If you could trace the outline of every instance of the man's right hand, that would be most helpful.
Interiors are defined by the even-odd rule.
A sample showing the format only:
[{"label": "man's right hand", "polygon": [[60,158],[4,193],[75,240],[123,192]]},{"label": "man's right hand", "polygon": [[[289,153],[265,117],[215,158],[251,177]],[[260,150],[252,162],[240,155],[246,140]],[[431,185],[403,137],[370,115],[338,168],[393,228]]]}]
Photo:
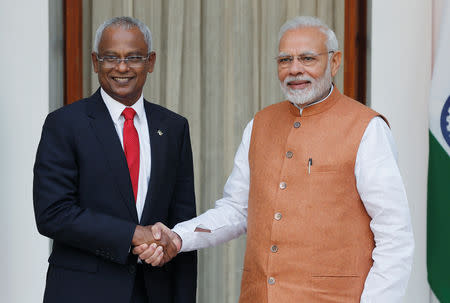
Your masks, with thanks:
[{"label": "man's right hand", "polygon": [[166,226],[159,222],[151,227],[153,239],[161,241],[163,238],[168,237],[170,242],[176,247],[175,254],[170,254],[163,250],[161,246],[145,243],[141,245],[137,246],[133,248],[133,254],[139,255],[139,258],[144,261],[148,264],[155,266],[162,266],[173,258],[178,253],[181,248],[182,242],[180,237]]},{"label": "man's right hand", "polygon": [[[138,254],[140,259],[144,260],[147,263],[156,266],[161,266],[169,261],[176,256],[182,243],[179,243],[179,247],[172,239],[166,229],[172,232],[160,222],[154,225],[144,226],[137,225],[133,237],[131,245],[136,246],[132,249],[134,254]],[[141,256],[144,251],[146,253]]]}]

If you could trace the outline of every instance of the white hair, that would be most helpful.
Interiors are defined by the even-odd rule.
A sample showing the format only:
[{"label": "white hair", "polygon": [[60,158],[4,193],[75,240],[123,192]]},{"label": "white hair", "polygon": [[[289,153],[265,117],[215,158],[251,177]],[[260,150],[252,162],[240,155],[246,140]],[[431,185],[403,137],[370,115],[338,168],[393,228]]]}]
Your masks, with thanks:
[{"label": "white hair", "polygon": [[278,45],[282,37],[286,31],[299,28],[308,27],[318,27],[327,37],[326,45],[329,51],[338,51],[338,42],[335,33],[324,23],[319,19],[315,17],[307,16],[298,16],[285,22],[280,29],[278,37]]},{"label": "white hair", "polygon": [[104,31],[107,27],[116,26],[128,30],[136,27],[142,32],[143,36],[148,48],[148,53],[152,52],[152,36],[150,31],[148,27],[144,23],[139,20],[135,18],[123,16],[124,17],[115,17],[106,21],[98,27],[95,36],[93,51],[98,53],[98,47]]}]

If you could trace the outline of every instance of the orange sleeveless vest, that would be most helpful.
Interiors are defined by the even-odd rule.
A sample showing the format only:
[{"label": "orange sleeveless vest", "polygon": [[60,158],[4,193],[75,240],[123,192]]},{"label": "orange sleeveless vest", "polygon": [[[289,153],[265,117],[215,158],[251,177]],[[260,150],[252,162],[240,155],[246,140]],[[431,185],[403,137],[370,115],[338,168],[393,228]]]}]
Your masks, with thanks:
[{"label": "orange sleeveless vest", "polygon": [[370,219],[357,191],[354,169],[357,152],[361,139],[370,120],[378,114],[367,107],[341,94],[335,86],[332,93],[326,100],[304,109],[301,117],[298,109],[288,101],[269,106],[255,115],[249,152],[250,186],[248,213],[247,243],[241,288],[240,303],[333,302],[359,302],[366,277],[373,263],[371,256],[374,246],[373,234],[369,227]]}]

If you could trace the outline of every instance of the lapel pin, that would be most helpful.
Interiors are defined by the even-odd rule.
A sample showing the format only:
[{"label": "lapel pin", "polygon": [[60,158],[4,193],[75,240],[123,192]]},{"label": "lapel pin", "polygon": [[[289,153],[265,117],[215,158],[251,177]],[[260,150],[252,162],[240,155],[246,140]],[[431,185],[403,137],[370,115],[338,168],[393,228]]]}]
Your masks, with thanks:
[{"label": "lapel pin", "polygon": [[163,132],[161,130],[157,130],[158,135],[161,136],[163,135]]}]

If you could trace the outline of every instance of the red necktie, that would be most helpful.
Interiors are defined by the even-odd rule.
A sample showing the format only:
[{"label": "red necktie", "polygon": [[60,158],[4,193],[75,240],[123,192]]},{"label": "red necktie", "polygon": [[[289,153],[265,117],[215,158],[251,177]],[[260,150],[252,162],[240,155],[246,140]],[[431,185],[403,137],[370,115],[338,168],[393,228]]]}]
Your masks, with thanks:
[{"label": "red necktie", "polygon": [[139,154],[139,139],[138,134],[133,122],[134,117],[136,113],[132,108],[125,108],[122,114],[124,116],[125,120],[123,131],[123,142],[124,150],[127,161],[128,166],[132,184],[135,201],[136,203],[138,190],[139,168],[140,163]]}]

